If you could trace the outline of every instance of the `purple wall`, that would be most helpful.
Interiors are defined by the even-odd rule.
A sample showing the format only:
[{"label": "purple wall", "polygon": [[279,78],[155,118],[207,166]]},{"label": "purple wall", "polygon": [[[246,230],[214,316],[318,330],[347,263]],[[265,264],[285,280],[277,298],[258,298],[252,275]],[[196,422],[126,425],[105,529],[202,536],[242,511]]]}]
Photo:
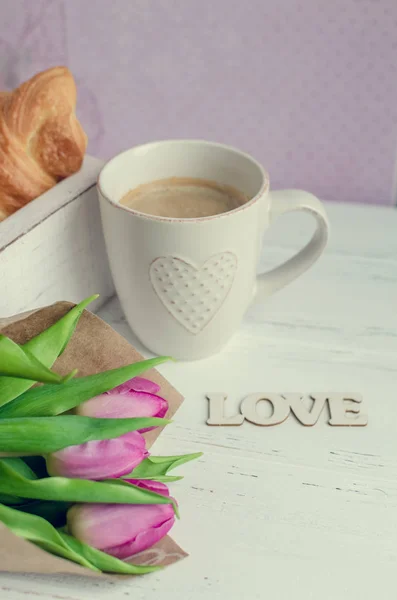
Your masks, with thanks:
[{"label": "purple wall", "polygon": [[270,171],[272,187],[299,187],[310,190],[325,199],[386,204],[393,204],[393,181],[397,135],[397,0],[167,0],[14,0],[2,3],[0,10],[0,87],[8,89],[37,71],[56,64],[67,64],[76,77],[79,89],[78,112],[90,138],[89,152],[105,158],[123,149],[149,140],[174,137],[200,137],[235,145],[255,155]]}]

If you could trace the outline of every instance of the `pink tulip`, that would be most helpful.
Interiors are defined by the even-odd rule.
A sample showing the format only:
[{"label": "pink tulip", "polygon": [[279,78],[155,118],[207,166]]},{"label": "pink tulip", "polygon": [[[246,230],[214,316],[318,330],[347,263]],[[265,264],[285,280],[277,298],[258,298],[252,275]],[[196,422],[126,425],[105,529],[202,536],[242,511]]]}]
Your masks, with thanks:
[{"label": "pink tulip", "polygon": [[[76,414],[84,416],[104,418],[156,417],[163,418],[168,410],[168,402],[163,398],[157,395],[160,388],[157,384],[153,382],[140,377],[136,377],[111,390],[93,398],[83,403],[75,409]],[[148,428],[138,430],[142,433],[154,428]]]},{"label": "pink tulip", "polygon": [[134,391],[138,391],[156,394],[160,390],[160,386],[156,383],[150,380],[138,376],[120,385],[115,389],[120,389],[124,388],[127,390],[133,389]]},{"label": "pink tulip", "polygon": [[150,480],[128,479],[123,480],[126,481],[137,486],[162,495],[166,496],[170,495],[168,487],[163,483],[158,481]]},{"label": "pink tulip", "polygon": [[52,476],[58,476],[96,480],[111,478],[116,478],[129,473],[148,455],[145,445],[145,440],[140,433],[133,431],[113,439],[88,442],[80,445],[71,446],[48,455],[46,459],[48,473]]},{"label": "pink tulip", "polygon": [[169,504],[157,505],[96,504],[76,504],[68,511],[67,518],[68,531],[79,540],[120,559],[125,559],[154,545],[168,533],[174,523],[175,519],[173,507]]}]

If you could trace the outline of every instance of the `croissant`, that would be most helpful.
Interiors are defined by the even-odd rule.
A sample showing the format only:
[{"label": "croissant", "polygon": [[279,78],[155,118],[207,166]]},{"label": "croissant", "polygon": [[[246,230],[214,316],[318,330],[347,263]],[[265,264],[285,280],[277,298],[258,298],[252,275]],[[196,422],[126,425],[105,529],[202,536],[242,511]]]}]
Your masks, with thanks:
[{"label": "croissant", "polygon": [[87,144],[87,137],[75,115],[76,97],[76,86],[71,72],[65,67],[55,67],[39,73],[13,91],[0,93],[0,221],[8,216],[55,185],[59,181],[78,171],[82,164]]}]

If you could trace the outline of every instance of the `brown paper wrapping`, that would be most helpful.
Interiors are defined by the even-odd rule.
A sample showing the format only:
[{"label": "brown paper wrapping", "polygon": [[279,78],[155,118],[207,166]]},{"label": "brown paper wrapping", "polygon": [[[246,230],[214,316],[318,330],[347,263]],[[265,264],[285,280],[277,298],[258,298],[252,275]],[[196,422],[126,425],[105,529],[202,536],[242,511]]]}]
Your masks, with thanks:
[{"label": "brown paper wrapping", "polygon": [[[54,368],[58,373],[66,374],[75,368],[79,369],[78,376],[84,376],[127,365],[144,359],[128,342],[108,325],[92,313],[84,311],[73,335],[65,351],[56,361]],[[13,534],[10,530],[0,523],[0,570],[12,572],[86,575],[96,577],[118,578],[123,576],[102,575],[64,559],[52,555]],[[74,304],[67,302],[58,302],[48,307],[6,319],[0,321],[0,332],[21,345],[60,319]],[[188,555],[167,535],[156,545],[130,559],[135,564],[167,566],[183,558]],[[170,402],[166,418],[172,418],[184,399],[159,372],[153,369],[142,375],[161,385],[161,394]],[[161,432],[161,427],[144,434],[149,449]]]}]

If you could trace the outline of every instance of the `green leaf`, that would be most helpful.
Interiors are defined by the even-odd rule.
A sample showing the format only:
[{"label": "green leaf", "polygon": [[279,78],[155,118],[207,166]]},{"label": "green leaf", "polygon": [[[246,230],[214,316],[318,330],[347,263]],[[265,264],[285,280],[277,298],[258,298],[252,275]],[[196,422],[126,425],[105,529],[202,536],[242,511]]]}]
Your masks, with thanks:
[{"label": "green leaf", "polygon": [[103,572],[108,573],[131,574],[143,574],[155,571],[162,567],[157,566],[145,566],[135,565],[124,562],[105,553],[91,547],[81,542],[75,538],[63,532],[59,531],[58,533],[71,549],[89,561],[90,563]]},{"label": "green leaf", "polygon": [[26,463],[23,459],[16,457],[8,457],[8,458],[1,459],[7,464],[15,471],[21,475],[31,480],[37,479],[35,472]]},{"label": "green leaf", "polygon": [[[99,296],[94,294],[74,307],[65,315],[54,324],[21,346],[24,349],[29,351],[47,367],[51,367],[59,355],[63,352],[73,333],[80,317],[86,306]],[[35,381],[10,377],[0,377],[0,406],[9,402],[33,386]]]},{"label": "green leaf", "polygon": [[0,375],[31,380],[35,382],[54,383],[60,384],[67,381],[77,373],[74,371],[65,377],[63,377],[49,369],[42,363],[28,350],[23,348],[4,335],[0,335]]},{"label": "green leaf", "polygon": [[160,476],[150,477],[140,477],[140,479],[153,479],[156,481],[166,483],[170,483],[182,480],[185,476],[170,476],[166,475],[162,476],[158,475]]},{"label": "green leaf", "polygon": [[139,417],[135,418],[95,418],[72,415],[63,415],[56,417],[28,417],[0,419],[0,452],[8,453],[48,454],[67,447],[84,443],[89,441],[111,439],[132,431],[155,426],[163,426],[170,422],[164,419]]},{"label": "green leaf", "polygon": [[25,477],[12,468],[5,458],[0,463],[0,492],[32,499],[61,501],[66,502],[133,504],[172,504],[177,515],[176,505],[173,499],[139,487],[118,479],[111,479],[98,482],[81,479],[72,479],[60,477],[50,477],[42,479],[31,480]]},{"label": "green leaf", "polygon": [[41,416],[55,416],[65,412],[96,396],[112,389],[130,379],[139,375],[143,372],[167,361],[171,357],[158,357],[139,362],[123,367],[84,377],[74,379],[63,386],[45,385],[31,389],[12,401],[0,408],[0,418],[6,417]]},{"label": "green leaf", "polygon": [[6,494],[0,494],[0,503],[7,505],[18,505],[24,502],[24,499]]},{"label": "green leaf", "polygon": [[181,465],[192,460],[199,458],[204,453],[200,452],[191,454],[171,456],[150,456],[142,461],[131,473],[123,476],[123,478],[130,479],[152,479],[165,482],[181,479],[181,477],[177,477],[167,476],[168,472]]},{"label": "green leaf", "polygon": [[[11,468],[25,477],[32,480],[37,478],[35,474],[29,466],[20,458],[12,457],[4,459]],[[6,494],[0,494],[0,503],[8,505],[19,505],[25,502],[25,499],[17,496],[13,496]]]},{"label": "green leaf", "polygon": [[14,534],[38,545],[53,554],[66,558],[83,566],[99,571],[99,569],[94,566],[83,556],[74,551],[70,545],[66,543],[62,537],[55,528],[42,518],[35,515],[30,515],[13,509],[0,504],[0,521],[4,523]]}]

